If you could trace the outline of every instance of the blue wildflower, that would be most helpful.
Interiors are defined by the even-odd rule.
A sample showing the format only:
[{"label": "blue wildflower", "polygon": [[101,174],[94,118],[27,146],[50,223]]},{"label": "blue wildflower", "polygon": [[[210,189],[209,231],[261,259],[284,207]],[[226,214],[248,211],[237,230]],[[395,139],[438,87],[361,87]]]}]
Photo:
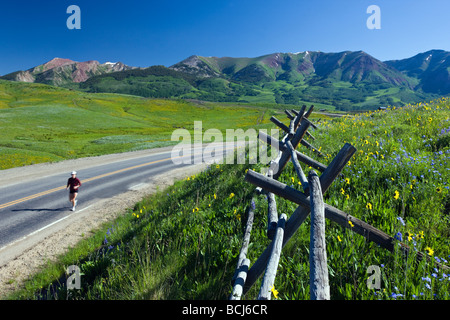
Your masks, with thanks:
[{"label": "blue wildflower", "polygon": [[392,293],[390,297],[394,298],[395,299],[399,297],[403,297],[403,294],[396,293]]},{"label": "blue wildflower", "polygon": [[397,221],[398,219],[402,225],[405,226],[405,221],[401,218],[403,217],[397,217]]}]

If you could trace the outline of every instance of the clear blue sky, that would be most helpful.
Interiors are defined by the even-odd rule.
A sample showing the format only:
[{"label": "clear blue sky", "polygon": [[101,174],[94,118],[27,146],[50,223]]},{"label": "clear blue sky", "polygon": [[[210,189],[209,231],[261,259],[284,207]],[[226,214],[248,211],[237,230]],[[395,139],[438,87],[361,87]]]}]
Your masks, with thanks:
[{"label": "clear blue sky", "polygon": [[[195,54],[206,56],[254,57],[275,52],[290,52],[309,51],[338,52],[348,50],[362,50],[381,60],[402,59],[432,49],[442,49],[450,51],[450,0],[242,0],[148,0],[144,1],[126,0],[61,0],[45,1],[29,0],[25,1],[3,1],[0,5],[0,75],[19,70],[25,70],[50,60],[55,57],[67,58],[78,61],[97,60],[102,63],[108,61],[120,61],[131,66],[171,65]],[[74,4],[81,8],[81,30],[70,30],[66,27],[67,7]],[[381,30],[370,30],[366,27],[367,7],[374,4],[381,8]]]}]

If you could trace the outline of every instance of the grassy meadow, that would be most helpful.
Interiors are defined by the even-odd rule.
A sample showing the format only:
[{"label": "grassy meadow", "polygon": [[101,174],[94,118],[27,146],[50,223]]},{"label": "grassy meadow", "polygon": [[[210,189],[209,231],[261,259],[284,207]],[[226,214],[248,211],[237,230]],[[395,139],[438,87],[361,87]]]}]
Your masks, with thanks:
[{"label": "grassy meadow", "polygon": [[[450,226],[450,99],[444,98],[434,101],[335,119],[315,120],[319,128],[313,132],[316,139],[313,143],[326,155],[320,161],[327,165],[347,141],[358,149],[340,176],[324,195],[327,203],[369,223],[411,247],[413,252],[422,251],[429,259],[417,261],[414,254],[404,256],[398,247],[391,253],[360,236],[327,220],[326,238],[331,299],[378,300],[416,300],[449,299],[450,279],[448,269],[439,268],[438,263],[448,265],[450,250],[449,234]],[[246,169],[261,171],[264,165],[213,165],[198,175],[189,177],[158,193],[142,200],[116,220],[105,225],[91,238],[84,239],[55,262],[49,262],[9,299],[67,299],[64,273],[67,266],[75,264],[82,270],[81,289],[70,292],[71,299],[226,299],[232,290],[230,282],[235,269],[246,221],[248,207],[254,205],[256,209],[248,256],[252,265],[270,242],[266,237],[267,221],[267,199],[262,194],[251,204],[255,187],[244,181]],[[309,230],[310,222],[308,218],[283,250],[275,282],[273,299],[298,300],[309,299]],[[381,271],[381,289],[369,289],[367,268],[372,265],[379,266]],[[278,180],[296,188],[301,188],[293,167],[290,163]],[[290,215],[297,206],[277,196],[278,212]],[[254,299],[258,295],[260,279],[243,299]],[[145,99],[141,106],[133,100],[132,110],[140,110],[145,114]],[[125,115],[121,120],[136,123],[132,115]],[[301,151],[317,159],[309,150],[299,147]],[[244,121],[240,113],[233,121]],[[306,173],[311,169],[303,166]]]},{"label": "grassy meadow", "polygon": [[185,128],[191,131],[194,126],[194,120],[203,120],[203,128],[216,128],[224,132],[228,128],[263,128],[268,126],[271,115],[280,111],[280,106],[254,104],[250,105],[207,102],[191,102],[183,100],[151,99],[128,95],[101,93],[87,93],[45,85],[14,82],[0,80],[0,125],[2,132],[0,139],[0,170],[9,168],[37,163],[57,161],[67,159],[130,151],[166,146],[177,143],[171,140],[171,133],[178,128]]}]

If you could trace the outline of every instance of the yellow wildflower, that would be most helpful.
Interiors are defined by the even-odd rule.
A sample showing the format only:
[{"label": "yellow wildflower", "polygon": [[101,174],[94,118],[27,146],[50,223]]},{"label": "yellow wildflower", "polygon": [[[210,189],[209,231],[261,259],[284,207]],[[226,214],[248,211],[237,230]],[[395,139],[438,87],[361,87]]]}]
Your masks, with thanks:
[{"label": "yellow wildflower", "polygon": [[270,290],[274,296],[275,299],[279,298],[278,297],[278,292],[274,287],[273,285],[270,289]]},{"label": "yellow wildflower", "polygon": [[342,194],[344,195],[345,193],[345,191],[342,187],[340,191],[341,193]]},{"label": "yellow wildflower", "polygon": [[349,178],[345,178],[346,183],[349,184],[350,184],[350,179]]},{"label": "yellow wildflower", "polygon": [[407,235],[407,237],[408,241],[412,241],[412,234],[408,232]]},{"label": "yellow wildflower", "polygon": [[372,210],[372,205],[370,202],[366,204],[366,208],[370,210]]},{"label": "yellow wildflower", "polygon": [[351,227],[353,228],[354,226],[354,224],[349,220],[348,222]]},{"label": "yellow wildflower", "polygon": [[229,199],[230,197],[230,199],[234,197],[236,195],[234,193],[230,193]]},{"label": "yellow wildflower", "polygon": [[427,251],[427,254],[431,256],[434,254],[434,250],[432,248],[428,247],[427,248],[426,246],[425,251]]},{"label": "yellow wildflower", "polygon": [[338,234],[337,238],[339,242],[343,242],[342,241],[339,235]]},{"label": "yellow wildflower", "polygon": [[394,198],[396,201],[399,197],[399,192],[396,190],[394,193]]}]

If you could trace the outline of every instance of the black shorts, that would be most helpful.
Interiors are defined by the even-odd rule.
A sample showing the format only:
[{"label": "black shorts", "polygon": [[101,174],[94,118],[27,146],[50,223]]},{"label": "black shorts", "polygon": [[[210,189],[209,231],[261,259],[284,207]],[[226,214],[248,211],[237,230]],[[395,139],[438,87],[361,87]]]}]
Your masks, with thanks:
[{"label": "black shorts", "polygon": [[70,190],[70,192],[71,194],[76,193],[78,193],[78,190]]}]

